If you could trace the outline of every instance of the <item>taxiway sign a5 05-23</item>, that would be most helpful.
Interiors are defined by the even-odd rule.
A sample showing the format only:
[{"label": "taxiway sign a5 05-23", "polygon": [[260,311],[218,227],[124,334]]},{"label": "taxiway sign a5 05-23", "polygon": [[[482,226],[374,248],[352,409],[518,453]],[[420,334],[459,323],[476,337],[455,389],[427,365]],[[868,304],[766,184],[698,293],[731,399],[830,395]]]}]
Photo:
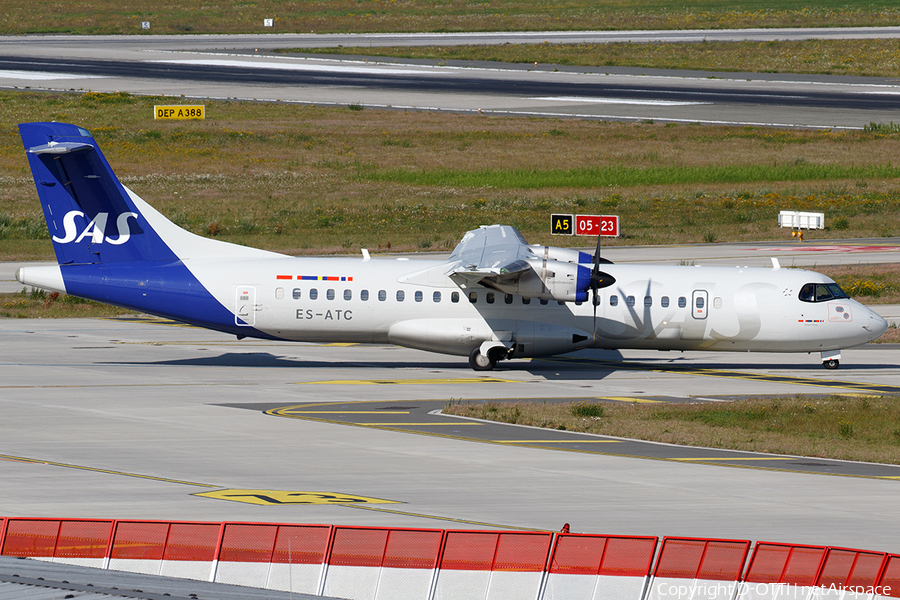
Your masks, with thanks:
[{"label": "taxiway sign a5 05-23", "polygon": [[585,348],[791,352],[820,352],[825,367],[837,368],[841,349],[872,341],[889,327],[879,315],[848,297],[834,281],[813,271],[778,268],[745,268],[615,265],[590,254],[562,248],[528,245],[516,228],[496,224],[467,232],[448,260],[372,259],[365,250],[360,258],[300,258],[254,249],[198,236],[179,228],[126,187],[116,177],[91,134],[79,126],[57,123],[26,123],[19,127],[59,265],[19,268],[18,282],[165,317],[238,336],[290,341],[388,343],[468,358],[474,370],[492,369],[500,360],[553,355]]}]

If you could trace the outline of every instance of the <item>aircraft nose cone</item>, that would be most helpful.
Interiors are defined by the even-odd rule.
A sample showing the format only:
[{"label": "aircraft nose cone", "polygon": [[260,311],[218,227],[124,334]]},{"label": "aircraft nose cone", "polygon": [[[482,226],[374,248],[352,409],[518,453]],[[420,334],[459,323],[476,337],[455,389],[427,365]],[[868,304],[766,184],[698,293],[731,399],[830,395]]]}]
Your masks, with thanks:
[{"label": "aircraft nose cone", "polygon": [[886,332],[889,327],[888,322],[878,314],[870,309],[869,312],[869,318],[868,323],[865,327],[870,333],[870,341],[875,340]]}]

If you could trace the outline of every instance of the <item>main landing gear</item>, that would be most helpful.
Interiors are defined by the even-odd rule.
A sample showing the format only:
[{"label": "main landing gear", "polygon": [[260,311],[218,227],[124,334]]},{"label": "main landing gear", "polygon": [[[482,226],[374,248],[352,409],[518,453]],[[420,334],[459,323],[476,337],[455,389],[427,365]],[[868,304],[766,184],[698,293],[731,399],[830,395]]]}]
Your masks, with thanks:
[{"label": "main landing gear", "polygon": [[507,358],[509,351],[505,346],[500,345],[487,348],[485,353],[483,347],[477,347],[469,354],[469,363],[471,368],[476,371],[486,371],[493,370],[499,361]]},{"label": "main landing gear", "polygon": [[839,360],[835,359],[828,359],[830,360],[823,361],[823,367],[827,369],[832,369],[830,370],[837,369],[839,366]]}]

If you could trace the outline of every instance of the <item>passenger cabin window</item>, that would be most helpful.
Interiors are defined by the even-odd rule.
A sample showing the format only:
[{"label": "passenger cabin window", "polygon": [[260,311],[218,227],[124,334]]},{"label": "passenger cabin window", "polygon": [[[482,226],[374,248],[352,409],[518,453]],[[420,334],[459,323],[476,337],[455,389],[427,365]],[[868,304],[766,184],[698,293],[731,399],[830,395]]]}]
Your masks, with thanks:
[{"label": "passenger cabin window", "polygon": [[698,309],[703,309],[705,305],[705,302],[703,297],[702,296],[698,296],[695,300],[695,307]]},{"label": "passenger cabin window", "polygon": [[283,299],[284,295],[284,288],[280,287],[277,287],[275,291],[275,295],[276,299]]},{"label": "passenger cabin window", "polygon": [[345,289],[343,293],[343,300],[348,301],[352,300],[352,291],[348,289]]},{"label": "passenger cabin window", "polygon": [[531,299],[526,297],[522,297],[522,304],[526,305],[530,304]]},{"label": "passenger cabin window", "polygon": [[644,299],[644,307],[651,307],[652,305],[652,297],[650,296],[645,296]]},{"label": "passenger cabin window", "polygon": [[678,300],[678,307],[681,308],[686,308],[687,305],[685,297],[679,297]]},{"label": "passenger cabin window", "polygon": [[850,297],[836,283],[826,284],[821,284],[807,283],[801,289],[799,295],[800,300],[806,302],[823,302],[835,299],[845,299]]},{"label": "passenger cabin window", "polygon": [[441,292],[436,290],[433,294],[433,302],[437,303],[441,302]]},{"label": "passenger cabin window", "polygon": [[668,308],[670,303],[670,300],[668,296],[665,296],[661,297],[660,303],[663,308]]},{"label": "passenger cabin window", "polygon": [[611,295],[609,298],[609,302],[610,306],[617,306],[619,301],[619,299],[617,295]]},{"label": "passenger cabin window", "polygon": [[405,292],[402,290],[398,290],[396,293],[396,300],[399,302],[403,302],[405,299]]},{"label": "passenger cabin window", "polygon": [[294,300],[298,300],[301,299],[301,290],[296,288],[292,290],[292,296]]},{"label": "passenger cabin window", "polygon": [[468,294],[469,302],[473,304],[477,302],[477,292],[473,291]]},{"label": "passenger cabin window", "polygon": [[312,300],[316,300],[318,296],[318,293],[316,288],[311,288],[309,294],[309,298]]},{"label": "passenger cabin window", "polygon": [[381,301],[385,301],[387,296],[386,291],[384,290],[379,290],[378,295],[378,300]]},{"label": "passenger cabin window", "polygon": [[326,292],[326,296],[327,300],[334,300],[335,298],[335,290],[333,289],[328,289]]},{"label": "passenger cabin window", "polygon": [[721,297],[715,297],[713,303],[714,308],[719,309],[721,309],[723,305],[723,301]]},{"label": "passenger cabin window", "polygon": [[495,300],[495,296],[494,292],[488,292],[486,295],[486,302],[490,304],[493,304]]},{"label": "passenger cabin window", "polygon": [[414,295],[414,298],[416,302],[422,302],[423,300],[423,292],[421,291],[416,291]]},{"label": "passenger cabin window", "polygon": [[364,289],[360,291],[360,300],[364,301],[368,301],[369,297],[369,291]]},{"label": "passenger cabin window", "polygon": [[455,291],[451,293],[451,302],[454,303],[458,303],[460,298],[459,292]]},{"label": "passenger cabin window", "polygon": [[635,297],[633,296],[630,296],[626,297],[626,305],[630,307],[636,306],[635,305]]},{"label": "passenger cabin window", "polygon": [[549,300],[547,299],[540,299],[540,304],[543,305],[547,305],[549,304]]}]

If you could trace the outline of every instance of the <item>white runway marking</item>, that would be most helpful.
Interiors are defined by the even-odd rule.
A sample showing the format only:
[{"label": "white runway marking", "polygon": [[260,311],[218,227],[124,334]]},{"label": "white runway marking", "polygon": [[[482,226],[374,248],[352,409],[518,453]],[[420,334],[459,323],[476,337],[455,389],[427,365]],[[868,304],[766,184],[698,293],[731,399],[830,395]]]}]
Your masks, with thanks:
[{"label": "white runway marking", "polygon": [[233,67],[278,70],[301,71],[334,72],[370,74],[396,74],[405,75],[412,74],[419,75],[436,73],[435,69],[409,68],[390,68],[377,65],[365,66],[362,62],[352,66],[344,64],[339,64],[335,61],[320,62],[302,61],[280,62],[231,60],[203,59],[173,59],[169,60],[155,60],[147,62],[157,63],[204,66]]},{"label": "white runway marking", "polygon": [[106,76],[60,73],[33,71],[9,70],[2,70],[0,73],[0,79],[16,79],[36,81],[72,79],[92,79],[107,78]]},{"label": "white runway marking", "polygon": [[663,106],[679,106],[712,104],[708,102],[688,101],[653,100],[618,98],[601,98],[587,97],[565,96],[560,96],[556,97],[538,97],[528,98],[532,100],[573,102],[608,104],[625,104],[640,105]]}]

